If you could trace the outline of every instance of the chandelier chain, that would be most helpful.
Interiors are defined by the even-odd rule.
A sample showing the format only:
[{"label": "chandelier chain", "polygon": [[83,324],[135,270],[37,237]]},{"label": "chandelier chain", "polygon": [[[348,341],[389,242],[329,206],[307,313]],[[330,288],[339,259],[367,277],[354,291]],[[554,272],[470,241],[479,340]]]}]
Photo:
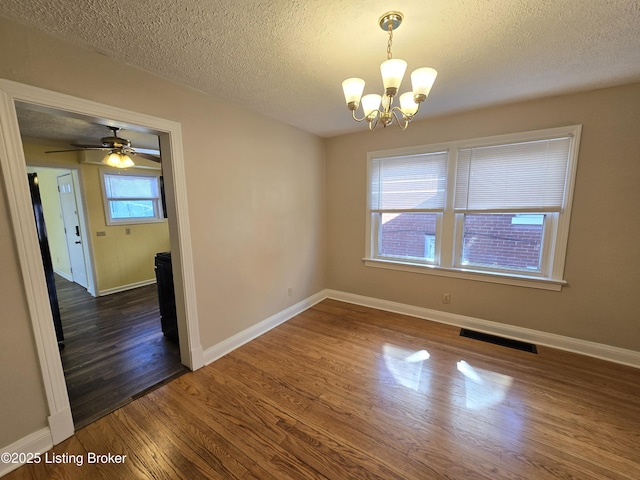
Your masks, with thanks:
[{"label": "chandelier chain", "polygon": [[391,50],[393,37],[393,25],[391,21],[389,21],[388,24],[388,30],[389,36],[387,48],[387,60],[391,59],[392,58],[392,54]]}]

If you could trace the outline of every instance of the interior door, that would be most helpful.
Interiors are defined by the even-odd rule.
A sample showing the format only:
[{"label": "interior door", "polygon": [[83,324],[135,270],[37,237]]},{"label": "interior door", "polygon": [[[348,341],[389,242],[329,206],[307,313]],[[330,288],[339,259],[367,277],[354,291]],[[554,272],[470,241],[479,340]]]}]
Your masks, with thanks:
[{"label": "interior door", "polygon": [[88,288],[87,274],[79,222],[75,191],[71,173],[57,177],[57,181],[66,239],[68,248],[73,281],[86,288]]}]

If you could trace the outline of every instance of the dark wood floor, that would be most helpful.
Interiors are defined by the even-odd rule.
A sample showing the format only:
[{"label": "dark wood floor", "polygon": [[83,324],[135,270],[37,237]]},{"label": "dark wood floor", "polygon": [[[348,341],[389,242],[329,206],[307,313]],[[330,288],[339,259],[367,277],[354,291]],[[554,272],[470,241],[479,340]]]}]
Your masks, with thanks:
[{"label": "dark wood floor", "polygon": [[102,297],[94,298],[83,288],[56,275],[56,284],[65,338],[65,346],[61,354],[74,422],[76,429],[117,409],[148,388],[188,371],[180,362],[179,347],[165,338],[161,330],[157,290],[155,284]]},{"label": "dark wood floor", "polygon": [[[516,479],[637,480],[640,476],[640,370],[539,346],[537,355],[458,336],[459,329],[422,320],[327,300],[200,370],[186,374],[77,432],[75,436],[55,447],[53,453],[77,455],[84,464],[29,464],[9,474],[6,480],[51,478],[258,479],[417,479]],[[86,464],[90,453],[127,455],[122,464]]]}]

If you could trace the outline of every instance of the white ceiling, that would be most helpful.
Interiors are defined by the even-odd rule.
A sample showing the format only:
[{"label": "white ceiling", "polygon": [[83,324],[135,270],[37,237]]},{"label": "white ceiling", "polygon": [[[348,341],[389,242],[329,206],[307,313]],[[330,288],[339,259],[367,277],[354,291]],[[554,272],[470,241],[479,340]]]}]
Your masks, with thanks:
[{"label": "white ceiling", "polygon": [[[6,17],[176,82],[209,93],[324,137],[367,128],[353,121],[344,103],[340,82],[347,77],[358,76],[366,80],[365,93],[382,93],[379,65],[386,57],[387,34],[378,27],[378,17],[389,10],[400,10],[406,18],[394,35],[393,55],[408,61],[408,72],[423,65],[438,69],[439,74],[428,101],[422,106],[418,117],[433,116],[495,104],[640,81],[640,3],[636,0],[223,0],[58,0],[1,0],[0,15]],[[408,77],[399,92],[409,90]]]}]

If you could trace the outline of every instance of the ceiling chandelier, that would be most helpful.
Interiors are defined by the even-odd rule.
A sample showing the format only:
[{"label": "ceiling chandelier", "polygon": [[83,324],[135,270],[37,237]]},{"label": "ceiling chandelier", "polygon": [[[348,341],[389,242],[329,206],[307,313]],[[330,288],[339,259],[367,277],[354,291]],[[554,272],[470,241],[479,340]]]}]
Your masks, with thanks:
[{"label": "ceiling chandelier", "polygon": [[[358,122],[367,121],[370,130],[375,129],[379,122],[385,127],[393,123],[394,118],[402,130],[406,129],[409,123],[418,112],[420,104],[426,100],[437,75],[436,70],[428,67],[418,68],[411,73],[412,91],[401,94],[399,100],[400,106],[392,106],[393,100],[397,93],[408,64],[402,59],[393,59],[391,51],[393,36],[393,30],[399,27],[404,17],[401,12],[391,11],[381,16],[378,23],[382,29],[388,32],[387,59],[380,66],[384,89],[384,95],[372,94],[362,96],[365,80],[358,78],[349,78],[342,83],[347,107],[352,113],[353,119]],[[361,102],[364,115],[361,119],[356,116],[356,112]]]}]

